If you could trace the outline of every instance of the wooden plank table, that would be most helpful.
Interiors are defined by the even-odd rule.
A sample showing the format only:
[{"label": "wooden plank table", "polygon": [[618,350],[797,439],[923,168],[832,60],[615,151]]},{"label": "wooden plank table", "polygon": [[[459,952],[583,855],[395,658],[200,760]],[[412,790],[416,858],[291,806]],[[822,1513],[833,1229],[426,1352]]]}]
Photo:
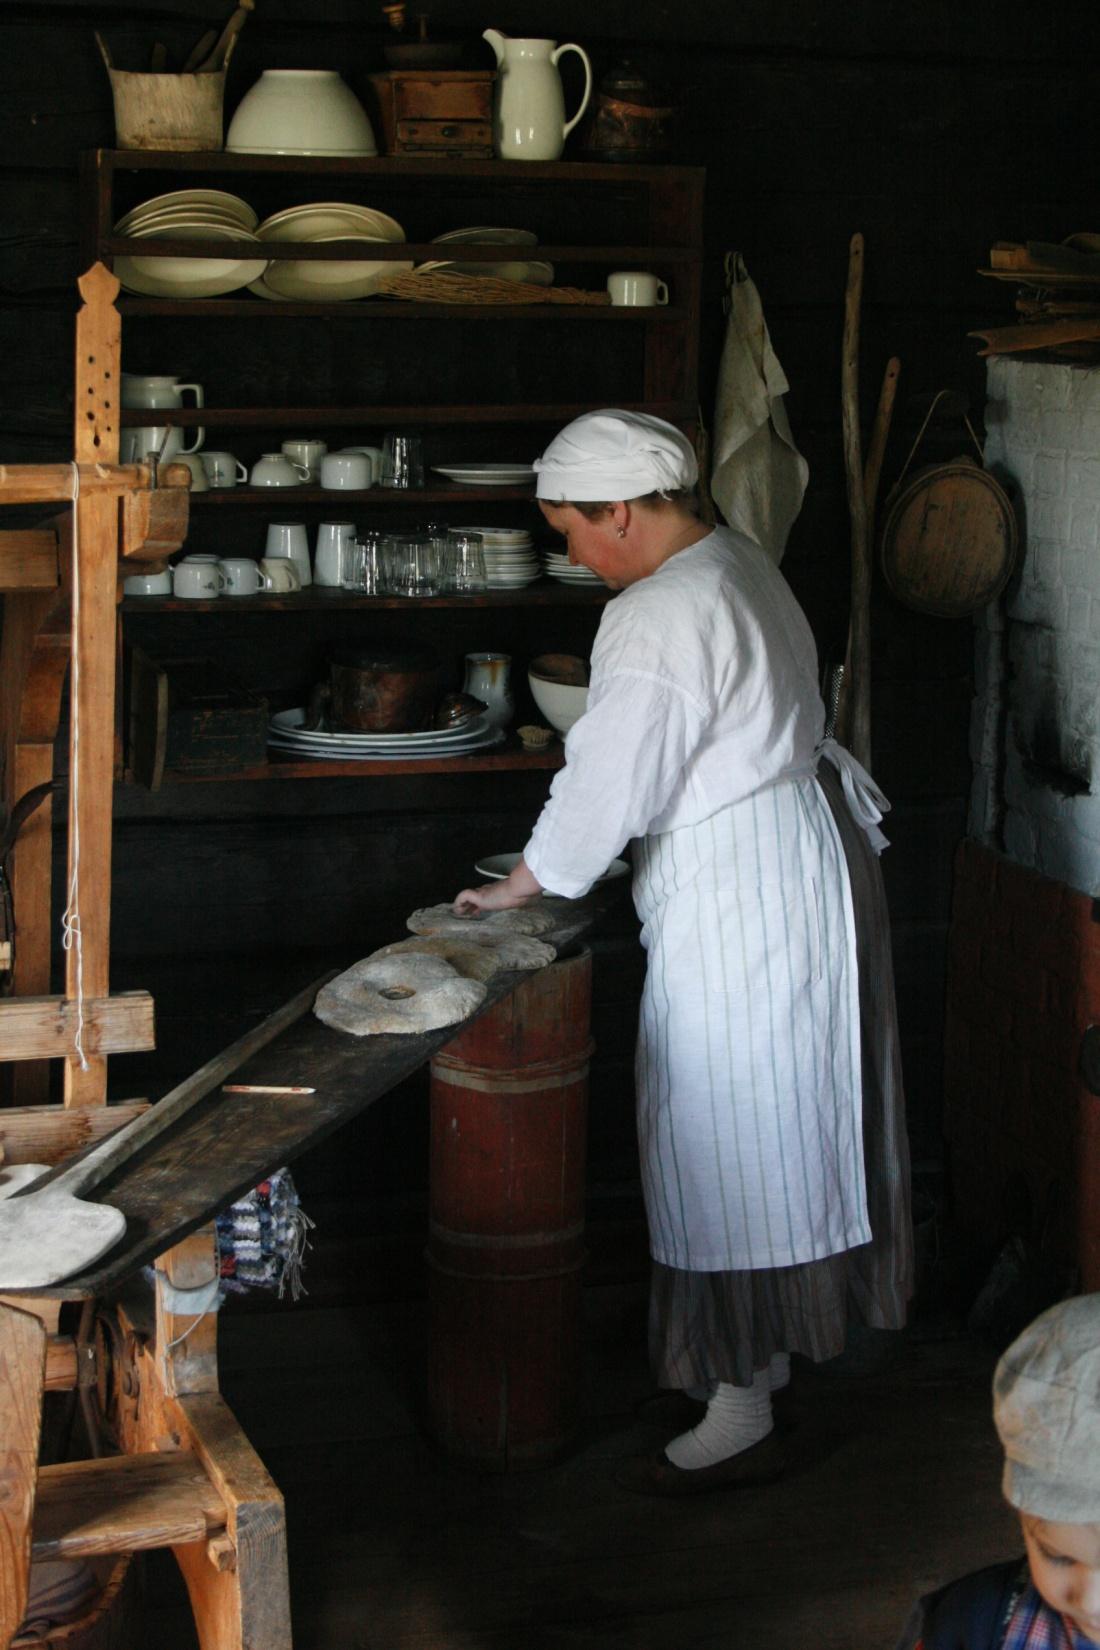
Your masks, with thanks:
[{"label": "wooden plank table", "polygon": [[[128,1219],[124,1239],[85,1272],[48,1288],[25,1292],[38,1298],[87,1299],[112,1293],[131,1275],[185,1238],[276,1170],[314,1146],[422,1066],[470,1021],[422,1034],[357,1037],[331,1029],[308,1012],[235,1072],[232,1081],[249,1085],[307,1086],[314,1092],[303,1094],[209,1094],[139,1154],[122,1165],[84,1196],[120,1209]],[[624,881],[599,885],[584,900],[546,900],[558,921],[543,938],[560,956],[586,934],[625,893]],[[527,975],[511,971],[493,980],[478,1014],[511,992]]]}]

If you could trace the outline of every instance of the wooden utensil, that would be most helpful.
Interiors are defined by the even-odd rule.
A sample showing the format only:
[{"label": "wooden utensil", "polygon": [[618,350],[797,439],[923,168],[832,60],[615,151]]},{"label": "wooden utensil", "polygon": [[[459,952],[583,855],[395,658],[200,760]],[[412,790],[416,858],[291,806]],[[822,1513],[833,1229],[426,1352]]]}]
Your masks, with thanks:
[{"label": "wooden utensil", "polygon": [[866,766],[870,766],[870,597],[871,565],[860,426],[858,385],[860,318],[864,255],[864,237],[856,232],[850,242],[842,353],[841,402],[845,469],[851,529],[851,587],[849,637],[842,691],[846,712],[846,742],[856,759]]},{"label": "wooden utensil", "polygon": [[202,35],[184,62],[182,73],[188,73],[195,72],[203,61],[208,57],[218,40],[217,30],[212,28]]},{"label": "wooden utensil", "polygon": [[322,980],[310,985],[167,1094],[156,1106],[80,1157],[37,1181],[33,1186],[0,1203],[0,1291],[43,1288],[62,1281],[90,1265],[123,1237],[127,1217],[119,1209],[81,1197],[160,1135],[256,1053],[311,1008]]},{"label": "wooden utensil", "polygon": [[236,10],[232,13],[214,47],[207,58],[198,65],[196,72],[201,73],[217,72],[226,67],[235,47],[236,39],[246,20],[249,13],[255,9],[255,0],[239,0]]}]

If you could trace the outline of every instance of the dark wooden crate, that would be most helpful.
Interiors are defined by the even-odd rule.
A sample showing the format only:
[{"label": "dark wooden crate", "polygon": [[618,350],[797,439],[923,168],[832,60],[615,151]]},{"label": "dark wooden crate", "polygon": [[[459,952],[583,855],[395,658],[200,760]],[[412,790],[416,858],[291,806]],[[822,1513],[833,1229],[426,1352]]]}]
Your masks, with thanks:
[{"label": "dark wooden crate", "polygon": [[225,666],[206,656],[154,660],[136,647],[131,654],[130,689],[130,766],[137,781],[156,790],[166,775],[230,775],[265,762],[269,707],[266,698],[244,687]]}]

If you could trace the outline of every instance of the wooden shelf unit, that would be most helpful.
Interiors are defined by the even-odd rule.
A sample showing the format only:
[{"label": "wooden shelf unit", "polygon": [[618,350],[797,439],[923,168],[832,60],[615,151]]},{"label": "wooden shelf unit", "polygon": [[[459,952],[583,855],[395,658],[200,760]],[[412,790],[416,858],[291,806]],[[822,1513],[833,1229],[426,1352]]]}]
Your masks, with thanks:
[{"label": "wooden shelf unit", "polygon": [[[671,305],[644,309],[598,304],[426,304],[384,296],[339,303],[273,302],[247,291],[193,301],[122,294],[124,369],[130,328],[141,328],[142,357],[135,370],[180,370],[181,322],[198,324],[219,385],[204,407],[173,410],[173,424],[208,429],[208,444],[243,449],[310,430],[332,440],[367,438],[352,431],[422,427],[428,447],[452,431],[459,458],[478,441],[522,454],[539,449],[557,428],[600,403],[651,412],[694,434],[698,412],[698,348],[702,274],[703,168],[563,162],[517,164],[491,160],[366,159],[98,150],[84,157],[84,260],[112,265],[118,255],[233,256],[235,242],[134,240],[114,233],[120,214],[139,202],[180,187],[201,185],[240,192],[263,216],[295,201],[349,199],[381,207],[403,223],[409,240],[372,246],[372,257],[424,261],[441,255],[433,236],[461,223],[511,224],[532,229],[540,238],[521,254],[553,262],[558,284],[602,287],[610,268],[654,269],[671,287]],[[268,394],[253,351],[246,396],[233,389],[234,341],[255,339],[254,324],[297,329],[329,322],[341,340],[366,338],[356,323],[374,321],[370,348],[396,349],[385,323],[398,323],[402,348],[411,321],[429,329],[475,328],[467,353],[478,362],[501,349],[507,393],[485,394],[440,381],[453,348],[410,345],[417,360],[417,399],[344,393],[325,401]],[[430,465],[452,455],[427,452],[428,485],[418,490],[236,487],[192,494],[192,531],[203,547],[222,544],[219,523],[238,529],[256,513],[316,520],[353,513],[407,516],[429,507],[448,521],[494,520],[493,507],[517,507],[537,523],[531,487],[471,487],[432,476]],[[312,590],[296,595],[206,602],[134,597],[122,603],[123,628],[136,613],[266,615],[321,626],[336,612],[458,609],[565,609],[597,616],[609,593],[542,580],[522,590],[422,602]],[[554,768],[561,754],[532,758],[512,741],[505,750],[436,762],[355,764],[278,761],[239,778],[309,778],[342,773],[389,775]],[[280,257],[361,259],[360,242],[272,244]],[[599,372],[617,339],[626,363],[614,391],[601,392]],[[541,360],[557,367],[574,321],[585,328],[545,395]],[[463,262],[499,262],[501,245],[489,242],[461,246]],[[123,409],[122,427],[140,426],[162,415]],[[176,354],[157,359],[152,350],[164,325]],[[199,360],[191,358],[188,374],[207,382]],[[550,326],[546,350],[539,352],[540,326]],[[255,255],[255,243],[241,242],[239,255]],[[217,617],[207,640],[217,646]],[[268,384],[279,382],[276,360]]]}]

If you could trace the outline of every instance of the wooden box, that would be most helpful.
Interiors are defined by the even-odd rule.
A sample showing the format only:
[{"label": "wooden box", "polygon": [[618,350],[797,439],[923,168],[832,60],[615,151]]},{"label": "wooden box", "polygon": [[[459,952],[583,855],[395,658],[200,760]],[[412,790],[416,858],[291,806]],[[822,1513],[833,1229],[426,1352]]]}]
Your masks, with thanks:
[{"label": "wooden box", "polygon": [[492,99],[495,74],[492,70],[391,70],[370,76],[378,101],[385,152],[392,155],[418,155],[455,158],[491,158],[493,154],[492,127]]},{"label": "wooden box", "polygon": [[224,667],[206,656],[153,660],[137,648],[132,650],[130,684],[130,766],[136,779],[154,791],[168,774],[192,777],[230,775],[265,763],[269,707],[265,698],[242,686]]}]

